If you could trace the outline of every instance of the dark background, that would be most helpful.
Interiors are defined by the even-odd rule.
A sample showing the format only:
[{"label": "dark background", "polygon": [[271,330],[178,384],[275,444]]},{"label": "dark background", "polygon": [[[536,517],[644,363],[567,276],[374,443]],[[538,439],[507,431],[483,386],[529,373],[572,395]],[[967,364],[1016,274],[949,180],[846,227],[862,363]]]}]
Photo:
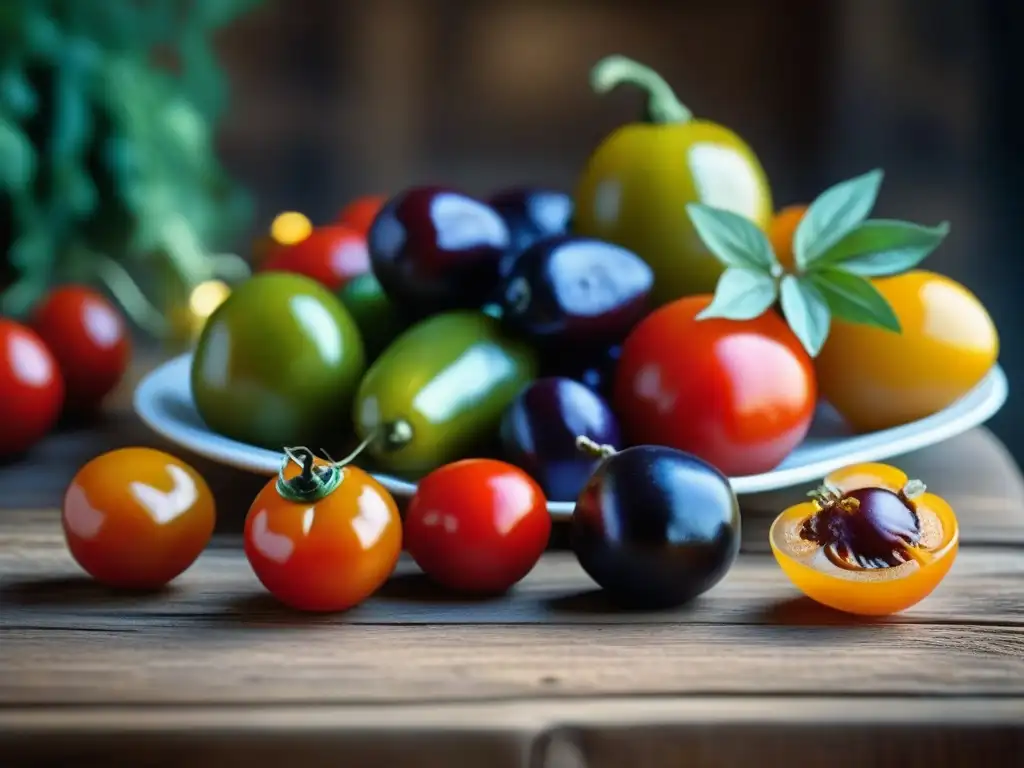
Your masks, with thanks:
[{"label": "dark background", "polygon": [[[767,169],[778,205],[811,199],[827,185],[879,166],[888,175],[875,213],[932,224],[949,219],[954,227],[946,243],[925,265],[966,283],[990,309],[1002,334],[1002,362],[1013,383],[1024,376],[1024,355],[1016,342],[1024,317],[1021,297],[1024,157],[1024,0],[546,0],[266,0],[264,5],[220,36],[219,45],[233,93],[220,136],[224,161],[251,189],[257,201],[256,228],[263,228],[277,211],[297,208],[318,222],[329,220],[350,197],[369,192],[387,193],[417,182],[440,182],[479,192],[524,181],[571,188],[585,158],[605,134],[637,114],[640,97],[625,90],[599,99],[588,90],[587,71],[598,58],[620,52],[659,69],[696,114],[732,127],[752,145]],[[1019,459],[1024,455],[1024,437],[1015,428],[1022,407],[1014,395],[992,425]]]}]

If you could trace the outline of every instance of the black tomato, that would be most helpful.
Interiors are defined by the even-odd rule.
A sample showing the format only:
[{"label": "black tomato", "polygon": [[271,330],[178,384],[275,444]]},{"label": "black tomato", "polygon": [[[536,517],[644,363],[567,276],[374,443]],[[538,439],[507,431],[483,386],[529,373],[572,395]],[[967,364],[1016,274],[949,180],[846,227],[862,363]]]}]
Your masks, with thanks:
[{"label": "black tomato", "polygon": [[502,263],[503,272],[507,272],[516,257],[539,240],[567,234],[574,207],[572,197],[564,192],[543,188],[518,187],[499,191],[487,201],[504,219],[510,230],[511,240],[511,249]]},{"label": "black tomato", "polygon": [[500,296],[504,320],[510,327],[539,341],[556,344],[564,348],[585,344],[594,347],[605,346],[622,340],[647,311],[647,302],[653,283],[653,273],[648,265],[632,252],[613,244],[590,238],[560,237],[540,241],[521,254],[503,280]]},{"label": "black tomato", "polygon": [[410,316],[420,317],[448,310],[478,308],[498,285],[500,260],[510,247],[510,233],[504,220],[491,206],[457,191],[434,187],[417,187],[405,191],[389,201],[376,217],[368,234],[368,247],[373,271],[387,295]]},{"label": "black tomato", "polygon": [[709,464],[696,457],[668,447],[646,445],[628,448],[607,457],[596,469],[579,495],[571,524],[571,545],[581,565],[613,601],[632,608],[664,608],[680,605],[707,591],[722,579],[736,559],[740,544],[740,514],[737,500],[726,477]]},{"label": "black tomato", "polygon": [[541,376],[557,376],[571,379],[580,382],[607,400],[611,397],[616,368],[622,351],[621,345],[611,345],[601,348],[589,350],[584,349],[580,355],[571,354],[564,350],[553,350],[541,357]]},{"label": "black tomato", "polygon": [[820,510],[808,519],[801,528],[801,537],[820,544],[827,557],[837,566],[849,569],[866,569],[894,567],[913,559],[909,549],[919,543],[921,536],[920,520],[913,502],[903,491],[896,493],[884,488],[863,488],[843,493],[827,488],[817,492],[815,501]]},{"label": "black tomato", "polygon": [[602,398],[581,383],[569,378],[540,378],[524,389],[504,414],[500,431],[503,451],[506,458],[526,471],[540,484],[549,500],[574,501],[601,459],[577,449],[577,437],[582,435],[598,443],[618,447],[621,441],[619,427],[611,410]]}]

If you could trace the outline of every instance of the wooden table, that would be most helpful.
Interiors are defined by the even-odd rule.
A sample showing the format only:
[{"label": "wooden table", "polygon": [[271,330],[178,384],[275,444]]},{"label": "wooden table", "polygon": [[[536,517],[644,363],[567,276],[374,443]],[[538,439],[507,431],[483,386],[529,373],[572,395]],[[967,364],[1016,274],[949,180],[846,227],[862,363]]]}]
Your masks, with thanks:
[{"label": "wooden table", "polygon": [[999,442],[983,428],[897,462],[950,500],[961,516],[963,548],[951,575],[928,600],[894,619],[858,622],[798,598],[766,551],[766,531],[772,515],[804,490],[749,499],[744,512],[744,553],[724,582],[690,607],[667,613],[611,612],[568,552],[553,550],[508,598],[481,602],[451,599],[435,591],[406,562],[379,596],[345,616],[311,617],[284,611],[261,591],[240,550],[236,531],[261,480],[190,457],[218,494],[221,532],[197,564],[166,592],[146,598],[111,595],[82,578],[62,544],[58,508],[64,486],[81,463],[102,450],[125,444],[159,445],[122,406],[94,427],[54,436],[25,461],[0,471],[0,765],[182,766],[345,766],[548,766],[857,766],[1024,765],[1024,478]]}]

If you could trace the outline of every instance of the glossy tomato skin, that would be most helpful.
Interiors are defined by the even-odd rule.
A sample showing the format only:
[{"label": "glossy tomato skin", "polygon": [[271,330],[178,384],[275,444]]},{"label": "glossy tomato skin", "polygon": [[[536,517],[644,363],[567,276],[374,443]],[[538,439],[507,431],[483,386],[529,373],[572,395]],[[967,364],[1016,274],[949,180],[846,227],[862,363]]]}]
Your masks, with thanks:
[{"label": "glossy tomato skin", "polygon": [[806,436],[815,410],[817,389],[812,361],[782,319],[772,310],[748,322],[718,319],[696,320],[696,315],[710,303],[711,296],[695,296],[676,300],[646,317],[626,339],[616,373],[613,404],[630,444],[660,444],[689,452],[709,462],[730,477],[763,473],[776,467]]},{"label": "glossy tomato skin", "polygon": [[[247,558],[256,576],[268,591],[284,604],[296,610],[315,612],[338,612],[354,607],[372,595],[390,576],[396,566],[402,545],[401,522],[395,501],[388,491],[364,471],[350,465],[343,469],[344,477],[336,489],[321,499],[305,502],[287,500],[278,493],[276,479],[269,481],[251,505],[245,522],[244,545]],[[294,476],[300,470],[290,465],[285,476]]]},{"label": "glossy tomato skin", "polygon": [[524,469],[539,482],[548,499],[558,501],[571,501],[575,499],[598,463],[598,459],[579,450],[576,445],[576,437],[585,436],[600,445],[621,446],[619,426],[609,407],[598,394],[581,383],[568,378],[548,377],[536,380],[522,391],[503,416],[500,435],[504,456],[512,463]]},{"label": "glossy tomato skin", "polygon": [[365,238],[368,234],[375,218],[387,201],[386,196],[376,195],[364,195],[353,200],[344,207],[338,216],[337,222],[354,230]]},{"label": "glossy tomato skin", "polygon": [[572,518],[570,543],[582,567],[613,601],[632,608],[665,608],[680,605],[709,590],[723,578],[736,559],[740,544],[740,516],[738,502],[727,479],[715,468],[694,456],[663,446],[635,446],[603,460],[581,492]]},{"label": "glossy tomato skin", "polygon": [[0,318],[0,459],[13,457],[28,450],[51,430],[58,420],[64,400],[65,388],[57,360],[36,332],[14,321]]},{"label": "glossy tomato skin", "polygon": [[510,246],[510,233],[504,220],[493,208],[479,200],[454,190],[436,187],[416,187],[405,191],[389,201],[376,218],[368,236],[373,271],[388,295],[411,316],[422,317],[447,310],[477,308],[484,304],[496,288],[499,275],[499,262]]},{"label": "glossy tomato skin", "polygon": [[31,325],[47,345],[58,362],[66,389],[65,409],[72,412],[94,410],[120,382],[130,361],[131,341],[127,326],[120,312],[104,297],[95,291],[81,286],[63,286],[52,291],[34,312]]},{"label": "glossy tomato skin", "polygon": [[371,270],[365,237],[354,229],[340,224],[314,229],[308,237],[290,245],[275,245],[259,271],[285,271],[304,275],[317,281],[332,291],[337,291],[355,277]]},{"label": "glossy tomato skin", "polygon": [[439,468],[421,480],[406,512],[405,531],[407,550],[424,572],[442,586],[462,593],[497,594],[506,591],[530,572],[540,558],[548,543],[551,529],[551,520],[542,488],[522,470],[504,462],[488,459],[465,459]]},{"label": "glossy tomato skin", "polygon": [[176,457],[155,449],[132,447],[112,451],[94,458],[79,470],[66,491],[62,511],[62,524],[69,549],[76,562],[95,580],[109,587],[146,590],[160,588],[181,574],[196,560],[211,538],[215,524],[215,506],[209,487],[196,470]]}]

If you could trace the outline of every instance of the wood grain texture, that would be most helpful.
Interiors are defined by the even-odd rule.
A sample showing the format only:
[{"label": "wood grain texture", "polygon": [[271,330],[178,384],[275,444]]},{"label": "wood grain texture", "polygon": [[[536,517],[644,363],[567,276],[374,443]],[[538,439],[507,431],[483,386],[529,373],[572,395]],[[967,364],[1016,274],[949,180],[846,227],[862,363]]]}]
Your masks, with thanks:
[{"label": "wood grain texture", "polygon": [[503,598],[483,601],[452,598],[430,585],[407,559],[378,596],[343,616],[308,616],[285,610],[264,593],[245,561],[237,533],[249,502],[265,480],[185,455],[207,478],[217,497],[220,533],[192,569],[159,595],[127,596],[100,589],[82,576],[64,546],[57,509],[66,483],[80,465],[101,451],[134,443],[174,450],[153,437],[126,411],[123,394],[99,422],[51,437],[25,460],[0,469],[0,760],[5,765],[221,766],[231,758],[255,766],[489,765],[567,768],[666,765],[709,766],[792,766],[797,743],[802,764],[843,766],[1001,766],[1024,748],[1024,478],[1001,444],[983,428],[894,462],[949,499],[961,519],[963,546],[952,572],[931,597],[900,615],[872,621],[845,617],[799,597],[765,549],[768,525],[779,510],[802,497],[802,488],[744,498],[743,554],[723,582],[691,606],[668,612],[613,611],[567,551],[551,551],[515,590]]}]

